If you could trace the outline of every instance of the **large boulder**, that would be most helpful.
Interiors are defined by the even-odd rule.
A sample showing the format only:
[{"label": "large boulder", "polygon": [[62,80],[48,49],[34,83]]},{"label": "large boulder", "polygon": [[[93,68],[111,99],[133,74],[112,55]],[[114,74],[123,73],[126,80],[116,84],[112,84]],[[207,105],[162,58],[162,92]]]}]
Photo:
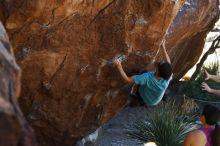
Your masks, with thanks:
[{"label": "large boulder", "polygon": [[9,32],[15,51],[16,57],[23,70],[22,87],[22,93],[20,99],[20,104],[28,120],[35,130],[38,139],[42,146],[51,145],[70,145],[77,140],[92,131],[111,118],[122,108],[127,98],[126,86],[120,77],[116,69],[111,62],[114,57],[122,55],[124,58],[123,65],[127,73],[131,75],[139,70],[144,68],[146,64],[153,60],[161,60],[164,58],[159,46],[164,39],[167,41],[166,48],[171,57],[175,75],[177,79],[184,75],[188,69],[192,67],[200,57],[206,35],[213,27],[219,13],[218,6],[218,0],[116,0],[59,0],[55,1],[47,0],[25,0],[21,1],[9,0],[1,3],[2,11],[0,16]]},{"label": "large boulder", "polygon": [[17,64],[16,64],[12,48],[9,42],[8,37],[5,30],[3,26],[0,21],[0,146],[36,146],[36,144],[33,133],[31,128],[26,121],[18,105],[17,98],[19,96],[20,92],[20,83],[21,71]]}]

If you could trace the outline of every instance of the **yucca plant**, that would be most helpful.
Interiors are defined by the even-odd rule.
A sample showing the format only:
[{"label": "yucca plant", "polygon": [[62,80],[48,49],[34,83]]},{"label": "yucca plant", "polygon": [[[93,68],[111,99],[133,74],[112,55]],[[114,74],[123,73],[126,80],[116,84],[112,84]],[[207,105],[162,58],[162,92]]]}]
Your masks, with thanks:
[{"label": "yucca plant", "polygon": [[173,104],[167,103],[148,110],[146,110],[146,117],[143,119],[139,119],[134,123],[133,123],[126,128],[127,129],[127,133],[130,138],[138,139],[144,143],[149,142],[154,142],[159,146],[182,146],[182,144],[187,133],[195,129],[195,125],[191,117],[186,118],[186,116],[180,111]]}]

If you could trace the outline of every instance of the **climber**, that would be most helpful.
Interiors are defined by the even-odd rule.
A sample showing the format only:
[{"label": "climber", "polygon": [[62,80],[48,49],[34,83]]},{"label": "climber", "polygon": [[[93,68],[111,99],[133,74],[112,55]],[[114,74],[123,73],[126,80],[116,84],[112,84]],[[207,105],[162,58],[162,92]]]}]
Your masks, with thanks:
[{"label": "climber", "polygon": [[[220,90],[213,89],[209,87],[207,83],[203,82],[201,86],[202,86],[202,90],[204,90],[210,93],[220,96]],[[212,80],[216,82],[220,82],[220,77],[215,75],[211,75],[206,71],[205,70],[206,78],[205,80]]]},{"label": "climber", "polygon": [[[169,57],[165,48],[165,40],[160,47],[162,47],[163,53],[167,61],[158,63],[154,63],[154,69],[156,69],[156,71],[152,71],[148,70],[144,72],[141,73],[143,74],[136,75],[129,77],[127,75],[124,71],[124,70],[119,59],[115,59],[114,62],[121,75],[124,80],[125,81],[129,83],[134,83],[138,85],[138,87],[135,94],[138,99],[140,103],[143,103],[148,106],[155,105],[157,105],[161,100],[165,92],[165,91],[169,84],[172,77],[172,71],[171,62]],[[147,69],[151,69],[151,67],[147,66]]]}]

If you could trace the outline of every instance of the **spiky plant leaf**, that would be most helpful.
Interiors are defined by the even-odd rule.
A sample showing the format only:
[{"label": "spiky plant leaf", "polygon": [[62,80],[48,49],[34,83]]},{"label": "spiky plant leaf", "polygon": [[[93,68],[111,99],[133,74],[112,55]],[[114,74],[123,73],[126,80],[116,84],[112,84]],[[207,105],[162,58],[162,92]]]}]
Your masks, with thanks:
[{"label": "spiky plant leaf", "polygon": [[151,109],[146,111],[146,118],[142,119],[140,119],[134,123],[133,123],[127,127],[127,133],[130,138],[138,139],[144,143],[147,142],[154,142],[159,146],[181,146],[185,137],[187,133],[195,129],[195,126],[192,119],[187,119],[185,118],[181,119],[182,116],[183,118],[183,113],[178,110],[174,105],[170,104],[161,104],[163,105]]}]

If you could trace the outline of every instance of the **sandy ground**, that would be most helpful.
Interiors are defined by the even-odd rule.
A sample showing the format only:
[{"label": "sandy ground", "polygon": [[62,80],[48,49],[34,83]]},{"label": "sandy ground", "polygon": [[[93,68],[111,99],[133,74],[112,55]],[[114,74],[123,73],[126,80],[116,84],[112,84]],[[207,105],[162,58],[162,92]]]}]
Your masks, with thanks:
[{"label": "sandy ground", "polygon": [[[137,107],[133,108],[131,107],[127,107],[124,109],[114,118],[107,124],[103,126],[102,135],[98,138],[96,142],[96,146],[143,146],[143,143],[139,141],[132,139],[129,138],[126,133],[126,126],[133,123],[144,116],[144,107]],[[108,140],[111,139],[110,141]]]}]

